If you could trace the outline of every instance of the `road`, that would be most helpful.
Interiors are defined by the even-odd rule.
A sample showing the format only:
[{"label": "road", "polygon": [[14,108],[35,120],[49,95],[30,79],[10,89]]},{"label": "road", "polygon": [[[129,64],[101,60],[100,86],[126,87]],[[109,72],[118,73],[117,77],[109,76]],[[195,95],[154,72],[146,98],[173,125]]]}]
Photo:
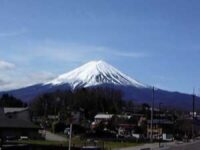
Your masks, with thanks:
[{"label": "road", "polygon": [[114,149],[117,150],[143,150],[144,149],[145,150],[149,148],[149,149],[156,150],[158,147],[158,143],[148,143],[141,145],[132,147],[118,148]]},{"label": "road", "polygon": [[173,147],[162,149],[165,150],[200,150],[200,141],[196,141],[198,142],[183,144],[177,145],[171,146]]},{"label": "road", "polygon": [[146,144],[133,147],[120,148],[116,148],[116,150],[141,150],[145,149],[144,150],[148,149],[153,150],[200,150],[200,142],[199,140],[197,141],[186,143],[181,143],[177,144],[176,142],[164,143],[160,144],[164,147],[160,148],[159,149],[159,144],[157,143],[148,143]]},{"label": "road", "polygon": [[52,133],[48,131],[46,131],[46,134],[45,139],[51,141],[59,141],[60,142],[67,141],[67,139],[63,137],[56,134]]}]

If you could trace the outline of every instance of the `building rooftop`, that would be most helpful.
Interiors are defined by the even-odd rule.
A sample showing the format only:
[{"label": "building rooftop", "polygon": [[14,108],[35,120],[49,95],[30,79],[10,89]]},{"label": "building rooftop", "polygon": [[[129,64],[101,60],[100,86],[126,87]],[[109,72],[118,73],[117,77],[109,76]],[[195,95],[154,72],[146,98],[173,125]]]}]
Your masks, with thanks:
[{"label": "building rooftop", "polygon": [[1,116],[0,119],[0,128],[16,128],[31,129],[38,129],[39,127],[35,125],[31,122],[26,120],[15,118],[9,118],[5,116]]},{"label": "building rooftop", "polygon": [[98,119],[110,119],[114,116],[111,114],[98,114],[93,118]]},{"label": "building rooftop", "polygon": [[8,113],[21,112],[29,109],[27,108],[29,107],[15,107],[7,108],[9,107],[4,107],[3,110],[5,114]]}]

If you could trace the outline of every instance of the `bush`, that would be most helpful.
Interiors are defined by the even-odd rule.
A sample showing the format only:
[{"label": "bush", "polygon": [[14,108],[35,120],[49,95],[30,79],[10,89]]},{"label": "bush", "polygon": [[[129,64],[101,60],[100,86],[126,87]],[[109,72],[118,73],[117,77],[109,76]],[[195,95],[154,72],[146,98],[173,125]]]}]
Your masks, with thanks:
[{"label": "bush", "polygon": [[54,133],[59,132],[63,132],[66,127],[66,124],[62,122],[58,121],[54,122],[52,124],[52,130]]},{"label": "bush", "polygon": [[[82,127],[84,126],[73,124],[72,130],[73,134],[82,134],[86,132],[86,128]],[[69,125],[66,127],[70,128],[70,125]]]}]

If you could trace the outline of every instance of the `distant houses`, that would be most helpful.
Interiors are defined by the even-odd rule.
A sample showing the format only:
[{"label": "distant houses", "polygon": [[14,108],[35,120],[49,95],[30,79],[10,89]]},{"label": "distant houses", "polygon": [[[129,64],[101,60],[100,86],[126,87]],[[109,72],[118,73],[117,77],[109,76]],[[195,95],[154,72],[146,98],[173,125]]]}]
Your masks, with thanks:
[{"label": "distant houses", "polygon": [[31,120],[28,108],[0,108],[0,138],[3,139],[17,139],[21,137],[19,136],[25,136],[28,138],[32,139],[36,139],[40,138],[39,130],[40,128],[32,123]]},{"label": "distant houses", "polygon": [[[147,137],[150,138],[152,133],[152,138],[155,140],[160,140],[158,139],[167,140],[173,140],[173,124],[174,126],[173,122],[167,119],[153,119],[152,122],[150,121],[152,120],[148,120],[147,123]],[[152,130],[151,127],[151,123],[152,123]]]},{"label": "distant houses", "polygon": [[[114,130],[118,132],[116,132],[116,138],[120,137],[136,139],[150,139],[152,133],[152,136],[153,140],[157,140],[161,139],[166,141],[170,141],[173,140],[173,131],[174,123],[170,118],[169,120],[170,117],[164,114],[162,114],[162,118],[158,119],[158,117],[156,120],[156,118],[152,120],[152,129],[151,126],[151,120],[148,120],[146,116],[143,114],[130,114],[128,115],[124,114],[119,115],[109,114],[97,114],[94,118],[94,122],[93,122],[91,127],[93,128],[98,127],[98,124],[102,124],[103,123],[105,125],[112,124],[115,126]],[[106,128],[106,125],[102,127]]]},{"label": "distant houses", "polygon": [[103,124],[104,125],[102,130],[107,131],[108,131],[111,133],[116,133],[116,138],[124,137],[133,138],[139,139],[141,137],[140,134],[139,132],[138,134],[138,124],[139,126],[143,123],[141,122],[146,120],[144,118],[142,115],[138,116],[140,115],[135,116],[123,114],[118,115],[116,114],[104,114],[100,113],[102,114],[98,114],[94,117],[94,121],[91,125],[92,129],[95,129],[99,124]]}]

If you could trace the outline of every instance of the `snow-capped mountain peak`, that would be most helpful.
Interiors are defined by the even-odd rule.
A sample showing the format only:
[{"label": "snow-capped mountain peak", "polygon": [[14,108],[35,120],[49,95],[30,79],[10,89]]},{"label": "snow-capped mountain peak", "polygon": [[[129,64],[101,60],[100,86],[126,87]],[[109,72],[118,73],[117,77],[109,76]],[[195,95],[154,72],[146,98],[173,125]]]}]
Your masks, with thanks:
[{"label": "snow-capped mountain peak", "polygon": [[121,85],[125,86],[129,85],[137,87],[144,87],[144,85],[133,79],[132,79],[115,68],[109,64],[101,60],[97,61],[91,61],[67,73],[63,74],[59,76],[53,80],[46,83],[44,84],[47,84],[58,85],[67,83],[74,89],[78,87],[87,87],[94,86],[102,84],[110,84]]}]

